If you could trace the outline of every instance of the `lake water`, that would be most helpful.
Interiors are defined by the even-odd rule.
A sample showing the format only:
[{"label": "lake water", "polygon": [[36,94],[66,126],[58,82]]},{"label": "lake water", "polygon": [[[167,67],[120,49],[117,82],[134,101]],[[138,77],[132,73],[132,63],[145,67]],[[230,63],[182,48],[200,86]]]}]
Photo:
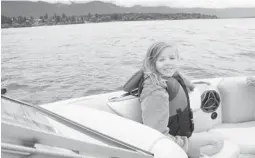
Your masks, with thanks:
[{"label": "lake water", "polygon": [[2,86],[8,89],[8,95],[15,98],[34,104],[42,104],[70,98],[80,97],[88,95],[103,93],[118,90],[127,80],[131,75],[141,67],[141,62],[149,46],[154,42],[160,40],[168,42],[177,42],[181,57],[180,67],[181,71],[192,79],[218,77],[238,76],[247,75],[255,75],[255,19],[217,19],[215,20],[189,20],[167,21],[146,21],[124,22],[96,23],[74,25],[48,26],[29,28],[20,28],[2,29],[2,62],[1,66],[2,72],[1,76]]}]

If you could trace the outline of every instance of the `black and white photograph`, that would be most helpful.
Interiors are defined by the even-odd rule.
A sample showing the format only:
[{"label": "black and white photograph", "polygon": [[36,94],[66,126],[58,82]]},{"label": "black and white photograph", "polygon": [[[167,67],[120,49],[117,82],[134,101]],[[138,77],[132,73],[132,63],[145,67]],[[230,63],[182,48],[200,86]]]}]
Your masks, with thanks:
[{"label": "black and white photograph", "polygon": [[1,158],[8,158],[255,158],[255,0],[12,0],[1,0]]}]

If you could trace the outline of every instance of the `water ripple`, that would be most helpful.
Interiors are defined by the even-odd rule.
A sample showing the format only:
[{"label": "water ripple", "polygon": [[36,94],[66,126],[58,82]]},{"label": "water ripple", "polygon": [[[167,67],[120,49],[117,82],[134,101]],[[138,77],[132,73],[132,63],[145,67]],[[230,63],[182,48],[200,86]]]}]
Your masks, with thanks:
[{"label": "water ripple", "polygon": [[181,57],[180,67],[181,71],[191,78],[199,78],[222,77],[241,75],[255,75],[255,52],[254,50],[255,44],[254,40],[255,30],[251,27],[255,25],[255,19],[219,19],[217,20],[203,20],[161,21],[121,22],[94,24],[89,24],[43,27],[28,28],[18,29],[14,28],[2,30],[2,77],[1,75],[2,87],[8,88],[8,95],[21,100],[36,104],[42,104],[71,98],[120,90],[123,85],[132,74],[141,68],[142,62],[148,48],[152,43],[159,40],[178,43]]}]

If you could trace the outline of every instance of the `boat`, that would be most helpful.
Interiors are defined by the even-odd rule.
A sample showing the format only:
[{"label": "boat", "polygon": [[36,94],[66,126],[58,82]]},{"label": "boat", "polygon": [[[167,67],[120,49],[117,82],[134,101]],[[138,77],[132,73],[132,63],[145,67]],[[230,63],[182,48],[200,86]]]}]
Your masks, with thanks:
[{"label": "boat", "polygon": [[[137,158],[144,157],[167,158],[165,157],[182,158],[187,158],[186,153],[176,144],[170,139],[159,132],[142,124],[141,117],[141,111],[138,99],[134,96],[128,95],[123,91],[116,91],[116,92],[94,95],[65,100],[38,106],[31,105],[2,95],[2,154],[20,157],[25,155],[36,156],[66,157],[106,157],[133,157]],[[235,77],[227,77],[191,80],[197,86],[193,91],[189,93],[190,101],[193,114],[193,119],[195,126],[194,134],[199,134],[202,132],[212,132],[224,138],[224,145],[222,150],[218,153],[208,157],[217,158],[255,158],[255,86],[247,84],[247,76],[237,76]]]}]

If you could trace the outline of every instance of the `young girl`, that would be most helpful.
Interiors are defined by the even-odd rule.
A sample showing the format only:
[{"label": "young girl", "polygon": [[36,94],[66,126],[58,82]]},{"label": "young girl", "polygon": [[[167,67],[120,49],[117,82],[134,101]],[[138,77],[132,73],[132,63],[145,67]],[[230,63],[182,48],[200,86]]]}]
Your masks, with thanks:
[{"label": "young girl", "polygon": [[[144,124],[159,131],[164,134],[168,136],[175,141],[178,145],[182,147],[189,157],[198,158],[202,154],[209,155],[213,155],[219,152],[223,145],[223,140],[205,131],[203,134],[194,134],[189,138],[182,136],[173,136],[169,134],[169,130],[168,125],[169,117],[173,111],[169,110],[172,103],[173,102],[169,102],[169,94],[166,89],[167,87],[166,81],[172,83],[173,87],[173,91],[178,91],[183,90],[172,76],[177,73],[182,77],[187,88],[191,91],[194,89],[194,85],[179,72],[177,68],[179,58],[179,54],[175,46],[170,45],[164,42],[158,42],[150,46],[148,50],[145,58],[143,62],[143,66],[144,78],[143,87],[142,91],[140,95],[140,99],[142,111],[142,119]],[[179,98],[179,100],[185,100],[185,98]],[[179,106],[182,102],[177,104]]]}]

